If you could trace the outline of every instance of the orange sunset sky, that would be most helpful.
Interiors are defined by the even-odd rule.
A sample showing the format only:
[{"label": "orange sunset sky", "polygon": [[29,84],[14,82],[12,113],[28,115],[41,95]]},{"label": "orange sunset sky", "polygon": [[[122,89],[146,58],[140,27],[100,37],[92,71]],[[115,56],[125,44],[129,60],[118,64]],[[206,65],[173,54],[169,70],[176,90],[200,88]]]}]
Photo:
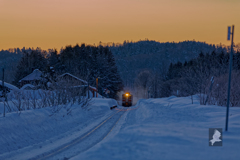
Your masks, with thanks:
[{"label": "orange sunset sky", "polygon": [[203,41],[213,44],[221,44],[231,45],[227,38],[227,26],[235,24],[235,35],[234,39],[235,43],[240,43],[240,0],[0,0],[0,49],[31,47],[41,47],[42,49],[55,48],[59,49],[68,45],[72,45],[84,43],[97,45],[100,41],[104,43],[110,42],[121,43],[125,40],[133,41],[144,40],[145,38],[162,42],[175,42],[189,40]]}]

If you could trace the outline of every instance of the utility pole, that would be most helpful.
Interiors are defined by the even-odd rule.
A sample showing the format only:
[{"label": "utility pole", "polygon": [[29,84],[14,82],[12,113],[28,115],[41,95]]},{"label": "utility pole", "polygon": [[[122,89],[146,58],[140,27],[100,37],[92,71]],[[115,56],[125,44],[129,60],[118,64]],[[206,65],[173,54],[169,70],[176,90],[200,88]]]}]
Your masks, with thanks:
[{"label": "utility pole", "polygon": [[229,64],[229,75],[228,86],[228,90],[227,105],[226,118],[225,131],[229,130],[228,129],[228,125],[229,109],[230,94],[231,86],[231,73],[232,67],[233,51],[233,45],[234,29],[234,25],[232,25],[232,30],[231,32],[231,28],[229,25],[228,30],[228,39],[229,41],[231,36],[231,50]]},{"label": "utility pole", "polygon": [[90,76],[89,77],[90,74],[88,70],[87,83],[87,98],[90,99],[89,88],[90,84],[89,86]]},{"label": "utility pole", "polygon": [[3,73],[2,78],[2,82],[3,92],[2,90],[4,102],[4,110],[3,117],[5,117],[5,102],[6,98],[4,97],[6,97],[5,93],[4,80],[4,67],[2,70]]},{"label": "utility pole", "polygon": [[90,99],[89,90],[89,80],[88,78],[87,87],[87,98]]},{"label": "utility pole", "polygon": [[96,88],[97,90],[96,97],[98,97],[98,76],[96,79]]}]

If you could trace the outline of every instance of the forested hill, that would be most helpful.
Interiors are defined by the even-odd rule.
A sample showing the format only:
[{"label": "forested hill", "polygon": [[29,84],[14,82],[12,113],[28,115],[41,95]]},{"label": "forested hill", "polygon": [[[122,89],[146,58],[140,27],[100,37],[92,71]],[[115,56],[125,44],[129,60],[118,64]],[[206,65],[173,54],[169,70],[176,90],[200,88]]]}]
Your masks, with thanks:
[{"label": "forested hill", "polygon": [[[171,62],[174,63],[188,61],[191,59],[196,58],[201,52],[206,53],[211,53],[212,51],[219,52],[223,51],[226,52],[225,47],[210,45],[203,42],[187,41],[176,43],[171,42],[163,43],[158,42],[154,41],[144,40],[146,41],[130,42],[124,42],[123,44],[117,45],[112,44],[109,48],[113,54],[117,64],[120,75],[124,81],[126,86],[133,85],[135,78],[142,70],[146,69],[161,75],[165,75]],[[0,51],[0,68],[5,67],[5,80],[8,82],[12,82],[14,78],[16,67],[22,56],[23,51],[29,53],[35,49],[25,48],[20,49],[16,48],[14,49],[4,50]],[[44,51],[39,48],[37,48],[38,51],[47,54],[49,54],[53,50]],[[0,75],[2,75],[2,68],[0,71]]]},{"label": "forested hill", "polygon": [[135,78],[140,72],[147,69],[153,72],[157,72],[158,74],[165,75],[169,67],[170,63],[185,62],[197,57],[201,52],[205,54],[206,53],[210,53],[213,51],[218,52],[222,52],[222,51],[226,52],[226,48],[205,43],[206,42],[186,41],[177,43],[171,42],[162,43],[154,41],[144,40],[146,41],[130,42],[125,42],[121,45],[116,46],[114,45],[111,46],[110,49],[114,55],[120,74],[124,81],[125,85],[129,86],[133,86]]},{"label": "forested hill", "polygon": [[[0,53],[0,79],[2,79],[2,68],[5,68],[5,81],[10,83],[14,80],[14,76],[16,71],[17,66],[20,60],[23,55],[24,51],[25,53],[29,53],[33,51],[31,50],[38,50],[39,52],[43,52],[47,53],[47,51],[42,50],[39,48],[33,49],[35,48],[27,48],[23,47],[22,49],[16,48],[11,48],[7,50],[1,50]],[[50,52],[53,50],[49,49],[48,52]]]}]

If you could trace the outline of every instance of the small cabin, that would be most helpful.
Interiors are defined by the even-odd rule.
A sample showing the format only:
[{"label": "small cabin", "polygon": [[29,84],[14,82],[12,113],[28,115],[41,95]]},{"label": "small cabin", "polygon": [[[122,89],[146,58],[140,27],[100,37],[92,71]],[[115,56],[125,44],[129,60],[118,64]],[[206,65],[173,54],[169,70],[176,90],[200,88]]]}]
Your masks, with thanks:
[{"label": "small cabin", "polygon": [[73,86],[82,85],[86,85],[88,84],[87,81],[81,79],[69,73],[65,73],[57,77],[57,81],[58,83],[63,85],[66,86]]},{"label": "small cabin", "polygon": [[[63,86],[64,87],[73,90],[71,91],[77,93],[78,91],[82,91],[84,93],[83,96],[87,96],[88,84],[88,82],[77,77],[69,73],[65,73],[57,77],[57,82],[59,86]],[[95,87],[89,86],[90,97],[96,97],[97,93],[97,89]]]},{"label": "small cabin", "polygon": [[44,77],[43,79],[43,74],[39,69],[35,69],[33,72],[20,80],[19,79],[20,87],[22,87],[27,84],[32,84],[30,85],[36,86],[43,82],[45,79]]}]

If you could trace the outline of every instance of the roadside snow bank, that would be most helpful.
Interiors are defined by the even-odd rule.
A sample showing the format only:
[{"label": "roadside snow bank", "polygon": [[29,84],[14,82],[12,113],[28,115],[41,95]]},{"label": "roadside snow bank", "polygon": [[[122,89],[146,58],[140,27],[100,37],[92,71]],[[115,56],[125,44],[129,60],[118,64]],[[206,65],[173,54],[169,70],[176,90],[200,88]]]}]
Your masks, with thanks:
[{"label": "roadside snow bank", "polygon": [[[117,105],[117,101],[113,99],[107,98],[92,98],[92,101],[94,104],[93,108],[94,106],[95,110],[109,110],[111,106],[112,107],[113,105]],[[95,103],[96,102],[98,103]]]},{"label": "roadside snow bank", "polygon": [[[240,156],[240,108],[230,108],[229,125],[229,132],[224,132],[226,108],[217,106],[203,106],[199,104],[196,95],[194,98],[194,104],[191,104],[191,99],[188,97],[173,97],[155,99],[139,100],[137,104],[139,108],[135,110],[127,111],[126,113],[106,139],[89,150],[71,159],[73,160],[84,159],[95,159],[99,160],[106,159],[142,159],[187,160],[210,160],[214,159],[221,160],[229,159],[234,160],[238,160]],[[209,128],[223,128],[223,146],[219,147],[213,147],[209,146]]]},{"label": "roadside snow bank", "polygon": [[79,135],[81,131],[90,126],[93,126],[97,124],[97,122],[113,112],[109,109],[113,104],[117,104],[116,100],[111,99],[93,98],[90,102],[89,108],[83,109],[77,105],[63,107],[58,113],[52,114],[52,108],[48,107],[40,109],[23,111],[19,113],[8,113],[4,119],[1,114],[0,121],[0,159],[4,159],[8,155],[12,155],[20,153],[24,154],[24,148],[28,148],[26,152],[30,152],[31,146],[36,149],[35,145],[40,148],[44,147],[45,143],[53,143],[64,137],[68,137],[76,132]]}]

